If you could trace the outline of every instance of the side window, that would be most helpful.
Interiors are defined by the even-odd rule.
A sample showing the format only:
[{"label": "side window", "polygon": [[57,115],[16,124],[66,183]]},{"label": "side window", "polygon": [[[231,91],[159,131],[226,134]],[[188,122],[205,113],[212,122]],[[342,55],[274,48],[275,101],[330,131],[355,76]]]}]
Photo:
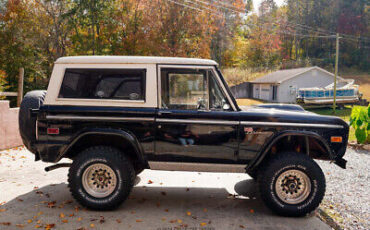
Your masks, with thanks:
[{"label": "side window", "polygon": [[58,98],[70,98],[93,99],[110,99],[133,100],[145,100],[145,91],[146,69],[66,69],[61,88],[59,94]]},{"label": "side window", "polygon": [[172,69],[161,69],[161,90],[162,108],[173,109],[193,110],[202,109],[208,109],[208,84],[207,79],[206,70],[187,69]]}]

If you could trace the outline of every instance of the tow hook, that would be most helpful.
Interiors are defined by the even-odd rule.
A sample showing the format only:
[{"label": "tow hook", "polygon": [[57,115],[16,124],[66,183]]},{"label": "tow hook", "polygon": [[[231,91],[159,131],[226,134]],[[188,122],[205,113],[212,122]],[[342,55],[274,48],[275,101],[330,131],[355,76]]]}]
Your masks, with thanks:
[{"label": "tow hook", "polygon": [[57,164],[46,167],[45,168],[44,170],[47,172],[63,167],[69,167],[73,164],[69,163],[59,163],[61,164]]}]

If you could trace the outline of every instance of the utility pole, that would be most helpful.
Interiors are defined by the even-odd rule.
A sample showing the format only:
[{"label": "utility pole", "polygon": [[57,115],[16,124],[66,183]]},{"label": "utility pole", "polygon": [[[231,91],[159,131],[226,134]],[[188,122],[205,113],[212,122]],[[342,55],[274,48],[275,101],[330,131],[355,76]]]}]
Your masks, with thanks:
[{"label": "utility pole", "polygon": [[338,69],[339,52],[339,41],[340,37],[338,32],[336,35],[336,53],[335,64],[335,68],[334,85],[334,90],[333,94],[334,98],[333,103],[333,112],[335,115],[336,111],[336,87],[337,83]]}]

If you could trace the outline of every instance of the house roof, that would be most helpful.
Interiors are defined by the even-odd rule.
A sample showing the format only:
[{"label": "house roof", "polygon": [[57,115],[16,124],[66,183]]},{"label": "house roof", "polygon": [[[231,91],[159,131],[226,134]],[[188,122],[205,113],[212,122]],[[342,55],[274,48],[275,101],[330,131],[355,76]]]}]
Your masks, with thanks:
[{"label": "house roof", "polygon": [[57,59],[55,63],[58,64],[181,64],[202,65],[219,65],[215,61],[207,59],[190,58],[170,57],[165,57],[143,56],[73,56],[69,57],[62,57]]},{"label": "house roof", "polygon": [[[299,68],[291,69],[281,70],[270,73],[251,82],[253,83],[268,84],[266,83],[273,84],[280,84],[285,81],[295,77],[304,73],[312,70],[315,69],[330,75],[333,76],[335,75],[319,67],[315,66],[311,67]],[[339,77],[338,77],[338,79],[343,79]]]}]

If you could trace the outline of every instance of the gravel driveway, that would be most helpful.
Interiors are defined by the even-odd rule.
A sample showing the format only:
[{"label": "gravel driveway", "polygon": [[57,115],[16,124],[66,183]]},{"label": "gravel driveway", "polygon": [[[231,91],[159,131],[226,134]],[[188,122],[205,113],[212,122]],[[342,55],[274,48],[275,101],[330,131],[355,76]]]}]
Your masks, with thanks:
[{"label": "gravel driveway", "polygon": [[326,176],[327,188],[324,201],[320,207],[331,216],[343,229],[351,229],[355,230],[370,229],[370,167],[370,153],[365,150],[360,150],[348,149],[344,158],[348,161],[347,165],[347,169],[344,170],[335,165],[325,161],[319,161],[319,164],[322,168]]}]

